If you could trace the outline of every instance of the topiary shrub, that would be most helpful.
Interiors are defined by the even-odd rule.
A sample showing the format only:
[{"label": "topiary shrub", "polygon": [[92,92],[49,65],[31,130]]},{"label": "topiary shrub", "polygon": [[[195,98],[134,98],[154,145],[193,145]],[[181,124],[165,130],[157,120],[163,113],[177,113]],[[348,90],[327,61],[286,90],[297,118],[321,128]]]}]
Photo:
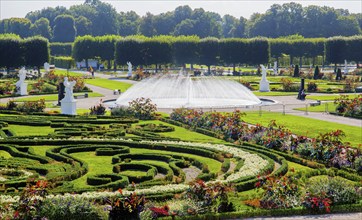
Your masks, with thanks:
[{"label": "topiary shrub", "polygon": [[299,66],[297,65],[295,65],[294,71],[294,75],[292,76],[297,77],[301,76],[300,75],[300,73]]},{"label": "topiary shrub", "polygon": [[316,66],[314,72],[313,80],[314,79],[315,80],[319,79],[320,70],[318,66]]}]

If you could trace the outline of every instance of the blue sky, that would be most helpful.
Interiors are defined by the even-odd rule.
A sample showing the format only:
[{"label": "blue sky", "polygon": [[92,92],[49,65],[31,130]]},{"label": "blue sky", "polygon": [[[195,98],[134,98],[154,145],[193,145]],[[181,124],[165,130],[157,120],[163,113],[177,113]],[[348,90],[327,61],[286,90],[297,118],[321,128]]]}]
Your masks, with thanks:
[{"label": "blue sky", "polygon": [[[117,12],[124,11],[124,12],[132,10],[137,12],[139,15],[143,15],[149,12],[156,14],[173,10],[178,6],[188,4],[192,9],[201,7],[208,11],[216,12],[222,15],[229,14],[238,17],[242,16],[248,19],[252,13],[258,12],[263,13],[273,4],[282,4],[290,1],[279,0],[275,1],[259,0],[209,0],[205,1],[199,0],[190,0],[186,1],[178,0],[160,0],[156,1],[152,0],[120,0],[106,1],[102,1],[104,2],[110,3],[116,8]],[[72,5],[81,4],[85,1],[83,0],[65,0],[61,1],[47,0],[0,0],[0,19],[12,17],[25,17],[26,13],[30,11],[39,10],[46,7],[54,7],[62,5],[68,8]],[[362,0],[315,0],[313,1],[293,1],[303,5],[304,6],[312,5],[327,6],[338,8],[348,9],[352,13],[362,13]]]}]

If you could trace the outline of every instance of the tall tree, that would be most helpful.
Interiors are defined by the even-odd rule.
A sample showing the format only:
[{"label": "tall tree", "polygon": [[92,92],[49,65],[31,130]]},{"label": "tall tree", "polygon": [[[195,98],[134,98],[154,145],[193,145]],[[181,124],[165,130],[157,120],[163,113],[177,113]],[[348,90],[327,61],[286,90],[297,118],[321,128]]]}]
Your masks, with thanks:
[{"label": "tall tree", "polygon": [[192,10],[188,5],[184,5],[186,6],[181,6],[177,7],[174,11],[174,20],[176,24],[177,24],[183,21],[184,20],[189,19],[191,18]]},{"label": "tall tree", "polygon": [[29,19],[23,18],[11,18],[9,19],[5,19],[3,20],[4,24],[4,33],[13,33],[18,35],[23,38],[26,37],[30,36],[32,35],[31,30],[31,22]]},{"label": "tall tree", "polygon": [[165,13],[162,13],[154,17],[153,24],[154,27],[157,35],[167,35],[171,34],[174,29],[175,25],[175,23],[173,19],[174,16],[173,13],[169,12]]},{"label": "tall tree", "polygon": [[195,35],[193,36],[182,36],[176,37],[173,43],[172,42],[173,62],[180,65],[181,65],[185,67],[185,64],[188,63],[192,64],[197,62],[198,60],[198,43],[200,39],[196,36]]},{"label": "tall tree", "polygon": [[142,35],[147,36],[153,36],[156,32],[154,25],[154,15],[149,12],[148,11],[144,17],[143,16],[140,25],[139,31]]},{"label": "tall tree", "polygon": [[202,64],[207,65],[208,67],[208,71],[209,75],[211,73],[210,70],[211,65],[216,65],[218,60],[219,52],[219,41],[217,38],[213,38],[209,37],[207,38],[205,38],[199,41],[198,45],[199,47],[199,55],[200,55],[199,59],[199,63]]},{"label": "tall tree", "polygon": [[96,42],[95,38],[91,36],[87,35],[85,36],[77,37],[74,42],[73,45],[72,55],[74,59],[74,60],[79,61],[85,60],[87,68],[88,66],[88,59],[92,59],[96,57],[99,49]]},{"label": "tall tree", "polygon": [[[50,51],[49,48],[49,40],[43,37],[32,37],[26,39],[22,42],[24,55],[25,65],[30,66],[36,66],[38,70],[39,74],[40,72],[40,68],[45,62],[49,62]],[[36,56],[33,55],[36,54]]]},{"label": "tall tree", "polygon": [[43,17],[39,19],[35,21],[35,22],[31,27],[31,29],[34,35],[39,35],[45,38],[50,39],[51,39],[51,32],[50,23],[48,19]]},{"label": "tall tree", "polygon": [[133,11],[131,11],[124,13],[125,12],[121,12],[118,16],[119,31],[119,35],[123,36],[136,35],[138,32],[139,27],[140,23],[140,16],[138,15]]},{"label": "tall tree", "polygon": [[135,37],[128,37],[117,41],[116,46],[115,58],[118,65],[124,65],[128,62],[131,62],[133,66],[141,65],[144,64],[143,53],[143,47],[142,43],[145,41]]},{"label": "tall tree", "polygon": [[92,32],[92,22],[90,20],[83,16],[80,16],[75,19],[75,24],[77,32],[77,36],[79,36],[90,35]]},{"label": "tall tree", "polygon": [[53,32],[53,41],[56,42],[73,42],[75,38],[76,34],[76,31],[74,17],[69,15],[60,15],[55,18],[55,24]]},{"label": "tall tree", "polygon": [[27,13],[28,14],[24,17],[30,19],[33,24],[36,20],[37,20],[43,17],[48,19],[50,23],[51,28],[53,28],[55,19],[58,15],[67,14],[68,14],[66,7],[62,6],[58,6],[54,8],[48,7],[41,10],[34,11]]},{"label": "tall tree", "polygon": [[1,36],[0,34],[0,66],[2,67],[6,67],[9,74],[10,68],[14,68],[19,67],[24,64],[23,55],[22,57],[21,41],[20,37],[15,35],[7,35]]},{"label": "tall tree", "polygon": [[222,21],[222,33],[223,37],[228,38],[235,37],[236,28],[239,22],[236,18],[230,15],[227,14],[223,16]]},{"label": "tall tree", "polygon": [[233,64],[233,72],[235,72],[235,64],[241,63],[245,63],[248,61],[247,54],[246,52],[248,48],[247,49],[248,44],[246,40],[244,39],[228,38],[230,39],[224,39],[220,40],[219,44],[220,60],[225,64]]}]

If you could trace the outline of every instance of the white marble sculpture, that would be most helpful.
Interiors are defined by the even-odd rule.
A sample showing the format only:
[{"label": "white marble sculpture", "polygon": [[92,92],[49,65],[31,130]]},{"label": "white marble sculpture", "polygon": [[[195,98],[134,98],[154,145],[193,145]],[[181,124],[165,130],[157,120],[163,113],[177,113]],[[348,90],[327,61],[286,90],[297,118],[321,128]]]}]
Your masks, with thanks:
[{"label": "white marble sculpture", "polygon": [[25,95],[29,94],[27,92],[27,83],[25,83],[26,74],[27,72],[23,66],[19,71],[19,81],[16,82],[17,94],[21,95]]},{"label": "white marble sculpture", "polygon": [[44,65],[44,69],[46,73],[49,73],[50,69],[50,64],[47,62],[45,62]]},{"label": "white marble sculpture", "polygon": [[274,62],[273,71],[274,75],[278,75],[278,70],[277,61]]},{"label": "white marble sculpture", "polygon": [[270,84],[268,80],[266,78],[266,69],[264,65],[261,65],[262,69],[262,78],[260,82],[259,89],[260,92],[268,92],[270,91],[269,84]]},{"label": "white marble sculpture", "polygon": [[61,110],[62,114],[72,115],[76,115],[76,100],[74,99],[73,92],[73,88],[76,83],[76,81],[68,81],[68,77],[65,77],[63,82],[65,89],[65,96],[61,101]]},{"label": "white marble sculpture", "polygon": [[347,60],[344,60],[344,74],[348,74],[348,67]]},{"label": "white marble sculpture", "polygon": [[127,63],[128,67],[128,72],[127,77],[132,77],[132,66],[131,62],[128,61]]}]

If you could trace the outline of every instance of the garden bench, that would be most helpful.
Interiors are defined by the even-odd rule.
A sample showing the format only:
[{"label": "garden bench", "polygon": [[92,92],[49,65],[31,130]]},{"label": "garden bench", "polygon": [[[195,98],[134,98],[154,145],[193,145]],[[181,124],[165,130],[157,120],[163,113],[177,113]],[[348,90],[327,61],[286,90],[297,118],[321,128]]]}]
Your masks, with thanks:
[{"label": "garden bench", "polygon": [[74,96],[75,99],[88,98],[88,93],[83,94],[75,95]]},{"label": "garden bench", "polygon": [[321,101],[319,100],[318,100],[315,102],[310,103],[310,106],[317,106],[321,105]]}]

